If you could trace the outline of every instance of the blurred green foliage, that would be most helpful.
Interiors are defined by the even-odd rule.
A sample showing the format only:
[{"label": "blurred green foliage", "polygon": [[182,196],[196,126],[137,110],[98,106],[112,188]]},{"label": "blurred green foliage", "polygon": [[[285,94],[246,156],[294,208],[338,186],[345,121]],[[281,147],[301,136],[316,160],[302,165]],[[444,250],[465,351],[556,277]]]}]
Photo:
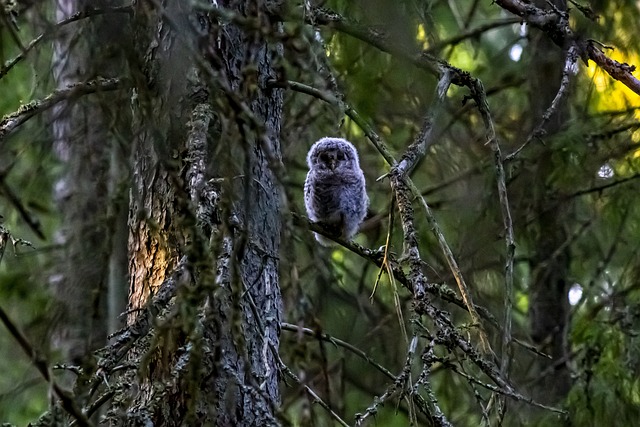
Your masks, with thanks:
[{"label": "blurred green foliage", "polygon": [[[52,184],[60,172],[52,154],[50,131],[48,125],[50,117],[35,117],[22,126],[21,130],[0,141],[0,221],[16,242],[8,241],[0,265],[0,305],[27,336],[38,351],[48,356],[51,315],[47,268],[51,265],[55,244],[54,238],[58,222],[52,203]],[[48,387],[27,356],[3,325],[0,332],[0,422],[22,425],[35,421],[47,408]],[[0,79],[0,118],[11,113],[34,99],[41,98],[50,92],[51,86],[49,75],[50,46],[42,44],[39,50],[28,55],[26,60],[19,63]],[[6,64],[21,52],[5,28],[0,28],[0,39],[2,46],[0,64]],[[19,19],[21,43],[27,43],[39,33],[36,26]],[[39,231],[44,234],[45,240],[38,237]]]},{"label": "blurred green foliage", "polygon": [[[514,336],[529,342],[529,318],[532,272],[541,266],[531,263],[537,239],[545,231],[537,221],[541,213],[534,208],[536,198],[546,199],[545,210],[559,214],[568,239],[562,243],[571,254],[568,280],[583,296],[570,310],[568,354],[573,386],[564,406],[570,413],[569,425],[608,425],[614,418],[617,425],[634,425],[638,409],[638,356],[635,350],[639,319],[637,270],[640,262],[636,251],[640,219],[636,197],[638,189],[638,96],[591,64],[581,63],[566,100],[569,117],[555,136],[535,139],[507,168],[510,201],[516,235]],[[379,1],[329,2],[330,7],[357,24],[382,31],[388,38],[412,51],[423,47],[483,81],[504,156],[519,147],[541,119],[531,112],[529,75],[541,71],[531,70],[531,35],[538,32],[507,20],[513,17],[491,2],[407,1]],[[499,319],[502,313],[504,281],[504,241],[491,152],[485,144],[483,125],[464,89],[450,88],[435,143],[411,177],[426,196],[478,301]],[[289,321],[315,327],[359,347],[397,375],[403,365],[407,344],[400,333],[391,284],[384,274],[374,298],[368,300],[379,271],[351,254],[335,249],[330,263],[309,246],[312,258],[299,253],[287,261],[299,270],[293,284],[299,288],[296,299],[287,299]],[[401,154],[414,139],[433,101],[436,79],[427,72],[344,33],[321,29],[329,63],[334,67],[345,101],[363,115],[395,153]],[[316,120],[306,125],[289,122],[299,108],[327,108],[299,93],[289,93],[284,143],[300,148],[285,151],[289,165],[302,157],[308,144],[326,134],[342,134],[357,144],[369,187],[372,214],[359,241],[374,249],[385,243],[391,194],[386,181],[375,181],[389,169],[351,120]],[[313,382],[327,397],[339,395],[338,404],[345,414],[361,411],[386,389],[389,380],[343,349],[309,342],[310,338],[291,338],[300,349],[289,359],[304,372],[314,372]],[[589,2],[601,19],[591,22],[570,4],[572,21],[580,34],[616,48],[604,52],[621,62],[640,64],[636,42],[639,12],[637,2]],[[479,406],[473,395],[486,397],[486,392],[441,366],[435,367],[431,380],[442,409],[454,425],[476,426],[481,424]],[[554,375],[545,369],[545,359],[517,346],[513,359],[513,381],[525,395],[540,395],[538,375]],[[419,219],[421,250],[427,276],[435,282],[456,286],[427,223]],[[512,403],[504,425],[563,425],[562,417],[521,403]],[[378,425],[408,425],[406,404],[395,401],[380,408]],[[452,45],[440,45],[452,37],[501,20],[506,23]],[[330,83],[302,73],[289,78],[326,89]],[[393,252],[402,253],[401,232],[396,218],[392,232]],[[301,425],[330,425],[319,408]],[[398,290],[406,323],[411,317],[410,299],[405,290]],[[462,328],[470,321],[464,313],[446,306]],[[295,391],[284,403],[300,404]],[[315,370],[311,371],[310,352],[315,355]],[[285,352],[293,344],[285,340],[282,346]],[[626,323],[624,333],[620,328],[621,317]],[[598,360],[588,355],[597,350]],[[300,413],[295,405],[289,411]]]},{"label": "blurred green foliage", "polygon": [[[640,414],[640,304],[640,258],[637,251],[640,232],[639,176],[640,98],[592,64],[581,63],[567,98],[569,118],[557,135],[535,139],[508,167],[508,186],[516,237],[514,337],[530,343],[528,318],[533,270],[532,257],[541,229],[533,200],[549,196],[545,209],[561,216],[571,256],[568,280],[582,296],[570,309],[568,363],[573,383],[564,405],[571,421],[521,402],[510,403],[505,425],[551,425],[634,426]],[[523,28],[491,1],[337,0],[325,4],[356,23],[383,30],[390,40],[412,50],[423,48],[483,80],[503,154],[518,149],[541,119],[531,112],[531,62],[530,39],[535,30]],[[411,177],[431,205],[477,301],[499,319],[503,315],[504,239],[491,152],[485,142],[483,123],[464,89],[452,87],[448,92],[435,142]],[[380,271],[345,250],[319,248],[306,232],[295,229],[286,232],[281,269],[286,321],[334,336],[365,351],[373,360],[397,375],[404,365],[408,344],[400,332],[398,310],[410,331],[428,327],[412,317],[410,294],[383,274],[376,293],[370,297]],[[40,350],[48,355],[50,319],[47,268],[55,261],[58,218],[53,202],[54,184],[62,172],[54,156],[49,127],[51,115],[36,116],[0,144],[0,173],[3,183],[16,194],[30,217],[38,222],[46,239],[40,240],[5,193],[0,193],[0,215],[13,236],[34,244],[7,249],[0,265],[0,304]],[[398,156],[411,144],[434,101],[436,78],[411,64],[330,27],[318,29],[326,50],[315,53],[317,63],[328,62],[346,102],[359,112]],[[343,112],[303,93],[287,92],[281,139],[286,168],[288,208],[301,212],[306,152],[312,142],[325,135],[342,135],[358,146],[371,200],[371,215],[357,241],[371,248],[382,247],[390,230],[393,253],[403,253],[399,221],[388,223],[391,195],[387,180],[377,180],[389,169],[362,132]],[[362,412],[390,386],[390,380],[353,353],[329,343],[283,330],[281,346],[284,360],[342,416]],[[5,328],[0,328],[0,421],[24,426],[47,409],[47,387]],[[590,1],[592,9],[601,18],[594,23],[572,7],[571,22],[583,36],[616,47],[605,52],[621,62],[640,65],[640,11],[636,1]],[[455,426],[477,426],[482,424],[479,400],[486,404],[489,393],[439,364],[433,366],[430,381],[441,408]],[[45,43],[0,80],[0,116],[50,92],[49,46]],[[297,387],[283,385],[283,407],[296,426],[333,426],[330,417]],[[429,280],[457,288],[422,212],[417,210],[421,253]],[[520,347],[514,348],[512,382],[525,396],[535,394],[539,375],[547,375],[544,358]],[[300,52],[284,51],[287,78],[330,92],[334,90],[328,77],[297,58]],[[404,402],[392,399],[379,408],[375,423],[381,426],[408,426],[410,410]],[[458,326],[472,336],[467,313],[436,300],[450,313]],[[27,13],[19,19],[23,44],[39,33]],[[20,52],[4,27],[0,31],[5,61]],[[447,40],[500,20],[506,23],[450,45]],[[440,351],[443,362],[459,363],[452,355]],[[492,344],[497,347],[500,335],[492,329]],[[294,32],[299,22],[286,26]]]}]

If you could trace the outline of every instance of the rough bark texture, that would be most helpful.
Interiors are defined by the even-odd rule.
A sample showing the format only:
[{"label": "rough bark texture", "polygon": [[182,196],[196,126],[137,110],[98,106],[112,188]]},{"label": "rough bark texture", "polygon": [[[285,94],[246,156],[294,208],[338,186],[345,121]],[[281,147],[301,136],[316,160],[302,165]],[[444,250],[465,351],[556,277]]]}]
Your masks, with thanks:
[{"label": "rough bark texture", "polygon": [[[538,221],[538,234],[535,238],[535,255],[531,261],[533,275],[530,308],[531,334],[534,341],[547,353],[552,357],[548,365],[541,366],[541,371],[547,371],[536,388],[535,397],[540,401],[546,403],[556,403],[567,395],[571,385],[565,357],[567,350],[567,330],[569,307],[567,294],[569,289],[568,274],[570,255],[567,248],[561,249],[567,238],[567,233],[563,226],[566,222],[567,206],[561,211],[549,208],[558,196],[557,191],[550,182],[550,174],[554,167],[552,156],[554,148],[548,145],[539,147],[542,151],[532,178],[533,192],[533,208]],[[566,52],[560,49],[544,34],[536,32],[532,38],[531,96],[530,100],[533,116],[538,120],[550,105],[560,86]],[[546,127],[547,135],[552,136],[561,131],[569,113],[564,101],[556,111]],[[566,10],[566,1],[554,1],[559,10]],[[545,1],[537,1],[537,6],[544,8],[549,7]]]},{"label": "rough bark texture", "polygon": [[[184,1],[166,1],[161,9],[150,3],[137,3],[135,28],[142,32],[136,38],[137,55],[144,59],[137,82],[136,135],[129,226],[130,309],[132,322],[149,300],[149,296],[164,284],[181,259],[186,259],[188,272],[171,307],[161,314],[152,338],[140,341],[130,358],[142,360],[138,376],[130,372],[132,404],[127,408],[125,425],[141,425],[151,420],[156,425],[264,426],[277,424],[274,413],[280,401],[277,355],[281,302],[278,275],[280,236],[279,186],[271,167],[280,161],[279,135],[282,104],[281,90],[267,89],[267,80],[273,79],[277,48],[255,31],[217,22],[215,14],[195,13]],[[278,28],[278,24],[269,22],[264,6],[248,6],[243,2],[231,2],[223,5],[240,15]]]},{"label": "rough bark texture", "polygon": [[163,11],[150,9],[143,2],[139,7],[134,25],[138,30],[134,36],[136,40],[136,53],[139,58],[142,69],[133,70],[144,74],[138,76],[135,120],[134,158],[133,185],[130,198],[129,225],[129,266],[130,282],[129,307],[132,311],[143,307],[150,293],[156,290],[176,265],[184,245],[184,239],[180,237],[176,221],[178,217],[175,185],[178,178],[176,153],[184,146],[189,106],[186,102],[187,90],[187,70],[194,65],[189,61],[184,42],[172,28],[170,23],[185,18],[185,13],[176,2],[170,2]]}]

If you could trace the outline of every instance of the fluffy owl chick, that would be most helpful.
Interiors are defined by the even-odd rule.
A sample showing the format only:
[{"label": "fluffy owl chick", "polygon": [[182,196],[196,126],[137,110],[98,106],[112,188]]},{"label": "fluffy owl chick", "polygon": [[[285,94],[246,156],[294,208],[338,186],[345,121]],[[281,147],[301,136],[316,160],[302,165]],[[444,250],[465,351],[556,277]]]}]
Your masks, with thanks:
[{"label": "fluffy owl chick", "polygon": [[[304,186],[306,211],[310,219],[315,222],[320,222],[336,230],[343,239],[349,239],[356,233],[366,214],[369,199],[366,192],[364,175],[359,165],[359,158],[356,148],[346,139],[326,137],[319,140],[310,148],[307,158],[309,169]],[[322,245],[327,246],[332,245],[332,241],[316,233],[316,238]]]}]

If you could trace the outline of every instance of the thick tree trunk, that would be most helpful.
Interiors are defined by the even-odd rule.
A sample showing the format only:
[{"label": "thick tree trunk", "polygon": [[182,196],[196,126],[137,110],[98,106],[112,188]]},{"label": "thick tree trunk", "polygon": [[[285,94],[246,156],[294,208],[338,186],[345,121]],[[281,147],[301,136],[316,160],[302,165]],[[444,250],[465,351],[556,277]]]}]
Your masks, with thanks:
[{"label": "thick tree trunk", "polygon": [[[280,399],[277,354],[282,301],[278,281],[278,261],[280,241],[280,190],[272,169],[280,162],[279,136],[282,104],[281,91],[267,88],[267,82],[273,78],[277,47],[263,40],[259,32],[229,24],[219,24],[215,16],[190,10],[191,5],[177,0],[169,0],[161,11],[147,3],[137,5],[135,28],[146,32],[137,35],[136,48],[140,57],[145,59],[136,88],[137,95],[134,179],[129,218],[130,321],[134,323],[152,294],[161,291],[177,268],[184,268],[179,291],[171,306],[160,315],[153,338],[135,349],[130,359],[141,364],[138,377],[129,372],[131,381],[135,383],[125,425],[140,424],[152,420],[155,425],[175,426],[182,425],[261,426],[277,424],[274,413]],[[278,24],[269,22],[266,8],[245,6],[243,1],[224,5],[242,18],[278,28]]]}]

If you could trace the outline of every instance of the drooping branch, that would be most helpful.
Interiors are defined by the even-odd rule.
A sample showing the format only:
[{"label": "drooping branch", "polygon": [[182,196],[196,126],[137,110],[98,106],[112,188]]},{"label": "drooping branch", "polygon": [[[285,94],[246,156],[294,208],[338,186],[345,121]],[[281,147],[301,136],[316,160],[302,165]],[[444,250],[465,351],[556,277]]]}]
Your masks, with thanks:
[{"label": "drooping branch", "polygon": [[77,420],[78,425],[84,427],[94,426],[93,424],[81,410],[77,405],[73,397],[69,392],[65,390],[52,378],[47,361],[35,350],[26,337],[11,320],[3,309],[0,307],[0,320],[5,326],[18,343],[27,356],[30,358],[33,364],[41,375],[50,385],[56,395],[60,400],[64,409]]},{"label": "drooping branch", "polygon": [[5,115],[0,122],[0,149],[6,137],[17,128],[33,117],[44,112],[59,103],[72,98],[103,91],[112,91],[121,88],[121,80],[116,78],[104,79],[100,78],[95,80],[73,84],[63,89],[56,90],[41,100],[35,100],[21,107],[15,112]]},{"label": "drooping branch", "polygon": [[[326,9],[316,8],[312,9],[313,17],[308,20],[314,25],[321,25],[331,27],[360,40],[383,51],[405,60],[419,67],[428,71],[434,75],[439,75],[441,71],[439,60],[426,52],[421,52],[416,49],[409,49],[403,45],[396,45],[392,40],[383,30],[370,28],[358,24],[350,21],[339,14]],[[461,81],[455,74],[452,77],[452,83],[457,84]]]},{"label": "drooping branch", "polygon": [[[51,375],[49,364],[42,354],[36,350],[25,335],[11,319],[5,311],[0,306],[0,320],[4,325],[23,351],[30,359],[32,363],[44,379],[48,382],[56,396],[60,399],[63,408],[76,419],[79,426],[88,427],[93,425],[87,417],[77,405],[72,394],[60,386]],[[0,225],[0,259],[1,261],[8,240],[18,241],[12,237],[10,232]]]},{"label": "drooping branch", "polygon": [[90,17],[112,13],[126,13],[130,14],[133,10],[131,6],[117,6],[119,7],[94,9],[90,8],[79,11],[68,17],[54,24],[46,31],[37,36],[30,42],[26,46],[22,47],[20,53],[13,58],[5,62],[5,63],[0,69],[0,79],[8,73],[13,67],[26,58],[26,55],[48,37],[52,35],[62,27],[74,22]]},{"label": "drooping branch", "polygon": [[575,46],[571,46],[568,50],[563,71],[561,82],[557,93],[548,109],[544,113],[541,121],[521,146],[517,148],[514,152],[504,157],[504,161],[507,162],[512,160],[528,145],[536,138],[542,137],[545,133],[545,127],[547,123],[559,107],[561,101],[567,93],[569,84],[570,76],[576,72],[577,50]]},{"label": "drooping branch", "polygon": [[5,178],[9,172],[10,167],[8,169],[0,171],[0,192],[6,199],[16,210],[26,225],[41,239],[45,239],[44,233],[42,229],[42,225],[36,217],[32,215],[27,206],[16,192],[9,184]]}]

